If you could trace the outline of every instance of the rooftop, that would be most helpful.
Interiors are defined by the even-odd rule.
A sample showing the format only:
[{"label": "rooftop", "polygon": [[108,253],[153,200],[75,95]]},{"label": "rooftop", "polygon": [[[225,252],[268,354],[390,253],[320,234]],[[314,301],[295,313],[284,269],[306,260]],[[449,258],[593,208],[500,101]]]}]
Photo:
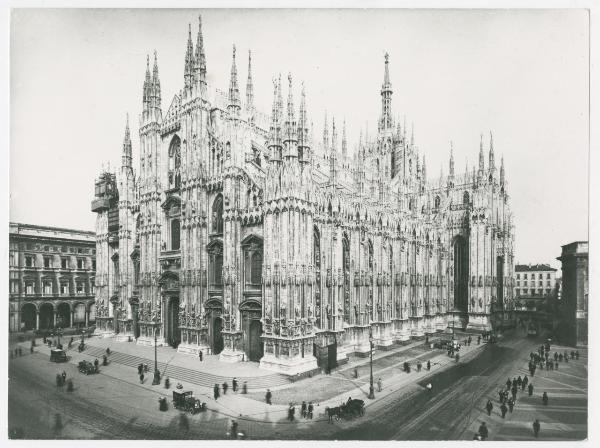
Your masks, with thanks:
[{"label": "rooftop", "polygon": [[517,264],[516,266],[515,264],[515,272],[548,271],[556,272],[558,270],[556,269],[551,267],[550,265],[546,264],[538,264],[530,265],[532,264],[525,265],[521,264]]}]

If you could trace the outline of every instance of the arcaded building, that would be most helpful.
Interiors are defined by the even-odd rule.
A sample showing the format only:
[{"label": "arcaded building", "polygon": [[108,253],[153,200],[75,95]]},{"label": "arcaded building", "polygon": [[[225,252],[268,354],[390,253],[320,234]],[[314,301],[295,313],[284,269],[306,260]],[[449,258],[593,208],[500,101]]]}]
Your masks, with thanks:
[{"label": "arcaded building", "polygon": [[429,176],[425,161],[406,126],[394,118],[389,56],[382,62],[381,111],[376,131],[364,132],[358,143],[347,142],[345,124],[326,118],[321,138],[314,137],[308,95],[289,75],[274,82],[272,108],[268,116],[255,109],[250,52],[244,96],[241,92],[235,46],[226,92],[207,84],[207,68],[201,24],[194,43],[190,28],[183,74],[183,86],[163,113],[157,56],[146,67],[139,127],[139,160],[134,171],[129,123],[126,128],[120,172],[103,172],[97,180],[92,210],[97,213],[97,257],[96,296],[99,333],[115,334],[123,340],[133,336],[142,344],[172,344],[181,352],[219,354],[222,361],[259,361],[261,367],[292,375],[345,362],[349,353],[368,353],[370,335],[375,345],[381,348],[453,326],[486,331],[509,315],[513,294],[513,225],[504,166],[497,167],[492,138],[485,145],[474,130],[474,148],[480,143],[477,165],[458,173],[450,148],[447,175]]},{"label": "arcaded building", "polygon": [[577,346],[588,346],[588,305],[589,283],[589,245],[587,241],[577,241],[563,246],[561,256],[556,258],[562,263],[562,294],[561,298],[562,308],[561,335],[565,343]]},{"label": "arcaded building", "polygon": [[55,328],[87,327],[95,322],[95,258],[96,246],[94,233],[79,230],[17,223],[9,223],[9,331],[48,330]]}]

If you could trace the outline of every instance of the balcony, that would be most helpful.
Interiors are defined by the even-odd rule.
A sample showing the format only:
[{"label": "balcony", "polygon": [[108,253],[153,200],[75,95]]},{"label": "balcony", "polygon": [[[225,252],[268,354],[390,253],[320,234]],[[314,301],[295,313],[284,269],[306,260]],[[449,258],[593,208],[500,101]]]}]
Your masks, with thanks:
[{"label": "balcony", "polygon": [[97,198],[91,201],[91,211],[94,212],[100,212],[108,210],[109,206],[109,199],[105,197],[101,198]]}]

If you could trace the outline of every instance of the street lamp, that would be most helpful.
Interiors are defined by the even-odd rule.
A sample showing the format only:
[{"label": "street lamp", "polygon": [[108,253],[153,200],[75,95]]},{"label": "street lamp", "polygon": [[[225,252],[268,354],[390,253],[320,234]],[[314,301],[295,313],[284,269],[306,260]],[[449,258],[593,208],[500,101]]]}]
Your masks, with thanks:
[{"label": "street lamp", "polygon": [[160,301],[158,301],[156,305],[156,310],[153,318],[154,326],[154,373],[152,385],[157,385],[161,383],[160,373],[158,369],[157,358],[157,328],[160,321]]},{"label": "street lamp", "polygon": [[373,375],[373,340],[372,329],[371,326],[369,332],[370,354],[370,380],[369,393],[368,397],[369,399],[373,399],[375,398],[374,394]]}]

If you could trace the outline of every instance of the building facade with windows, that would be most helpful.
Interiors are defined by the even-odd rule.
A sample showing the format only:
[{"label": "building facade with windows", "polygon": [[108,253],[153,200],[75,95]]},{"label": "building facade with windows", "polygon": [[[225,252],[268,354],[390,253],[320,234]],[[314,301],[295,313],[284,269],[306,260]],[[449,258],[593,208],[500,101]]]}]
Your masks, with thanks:
[{"label": "building facade with windows", "polygon": [[209,86],[203,36],[200,24],[194,45],[190,27],[184,68],[183,85],[163,115],[157,56],[147,62],[139,127],[139,166],[134,173],[130,129],[126,125],[121,168],[117,173],[103,172],[97,180],[92,210],[96,215],[98,333],[114,334],[126,341],[132,335],[142,344],[171,344],[183,352],[219,354],[222,361],[258,360],[263,368],[294,374],[345,362],[348,353],[369,353],[370,340],[381,348],[453,326],[488,331],[496,318],[502,321],[513,304],[513,223],[503,162],[497,170],[492,137],[485,151],[481,137],[478,164],[462,173],[456,172],[451,148],[447,174],[428,178],[425,160],[407,127],[394,118],[388,55],[385,60],[378,131],[363,134],[350,155],[345,126],[325,118],[322,138],[315,138],[303,85],[298,100],[290,74],[285,102],[281,76],[274,82],[273,104],[270,117],[256,110],[249,52],[245,98],[241,98],[235,46],[226,93]]},{"label": "building facade with windows", "polygon": [[9,328],[10,332],[31,330],[87,326],[95,321],[95,236],[93,232],[15,223],[9,223]]},{"label": "building facade with windows", "polygon": [[562,307],[561,335],[566,343],[577,346],[588,346],[588,304],[589,282],[589,246],[587,241],[579,241],[562,246],[561,256],[556,258],[562,263],[562,293],[561,297]]},{"label": "building facade with windows", "polygon": [[515,289],[514,294],[516,298],[521,297],[543,297],[555,294],[556,284],[556,275],[557,269],[553,268],[547,264],[517,264],[514,269]]}]

